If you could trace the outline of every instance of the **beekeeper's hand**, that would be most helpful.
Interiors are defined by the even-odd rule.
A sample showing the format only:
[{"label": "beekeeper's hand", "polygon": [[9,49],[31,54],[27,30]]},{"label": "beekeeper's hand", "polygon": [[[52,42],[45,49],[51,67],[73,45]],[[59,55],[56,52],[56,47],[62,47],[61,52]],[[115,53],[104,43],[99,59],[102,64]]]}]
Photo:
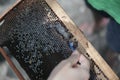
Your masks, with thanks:
[{"label": "beekeeper's hand", "polygon": [[71,56],[67,59],[62,61],[62,62],[57,65],[50,75],[48,79],[49,80],[88,80],[90,76],[89,72],[90,66],[90,64],[88,60],[82,55],[77,51],[74,51]]}]

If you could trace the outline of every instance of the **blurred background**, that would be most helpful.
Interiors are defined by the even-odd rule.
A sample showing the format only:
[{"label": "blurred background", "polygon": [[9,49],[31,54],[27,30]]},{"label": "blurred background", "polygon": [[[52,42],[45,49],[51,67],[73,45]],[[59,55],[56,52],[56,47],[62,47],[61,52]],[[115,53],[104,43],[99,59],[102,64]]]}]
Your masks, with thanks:
[{"label": "blurred background", "polygon": [[[110,49],[108,45],[107,46],[106,35],[106,25],[99,25],[99,26],[95,24],[97,23],[95,17],[93,13],[86,5],[84,0],[57,0],[60,5],[62,6],[65,11],[75,23],[83,32],[84,34],[87,38],[93,45],[98,51],[100,54],[106,61],[111,67],[115,72],[115,73],[119,75],[120,78],[120,55],[119,55]],[[9,66],[8,64],[1,55],[0,53],[0,80],[18,80],[16,76]],[[0,0],[0,15],[9,7],[13,4],[14,4],[16,0]],[[26,80],[28,79],[29,80],[28,76],[27,78],[24,71],[20,68],[18,63],[17,62],[13,57],[12,59],[13,61],[18,67],[22,72],[26,78]],[[99,22],[99,24],[103,24],[108,23],[106,22],[110,20],[108,19],[104,19],[103,22]],[[0,23],[0,26],[5,23],[2,20]]]}]

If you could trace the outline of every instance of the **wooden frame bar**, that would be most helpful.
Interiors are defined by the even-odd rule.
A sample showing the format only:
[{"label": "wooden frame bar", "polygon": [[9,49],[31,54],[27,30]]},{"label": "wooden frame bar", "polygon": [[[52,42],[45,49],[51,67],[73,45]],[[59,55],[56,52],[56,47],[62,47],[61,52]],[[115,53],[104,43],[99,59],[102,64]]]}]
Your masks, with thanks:
[{"label": "wooden frame bar", "polygon": [[0,47],[0,52],[2,55],[6,60],[15,73],[20,80],[25,80],[21,73],[19,71],[14,64],[7,54],[4,50],[4,49]]},{"label": "wooden frame bar", "polygon": [[[117,76],[109,66],[99,54],[96,50],[92,45],[86,38],[74,23],[64,11],[57,2],[56,0],[45,0],[51,8],[59,18],[64,24],[66,27],[73,35],[77,40],[82,47],[79,47],[83,49],[83,53],[88,53],[89,57],[94,61],[96,65],[98,65],[101,70],[109,80],[119,80],[119,78]],[[16,69],[14,65],[7,55],[1,47],[0,50],[2,54],[5,58],[9,64],[18,76],[20,80],[24,80],[24,79],[17,69]],[[0,14],[0,20],[12,9],[21,1],[23,0],[17,0],[15,4],[7,9],[1,16]]]},{"label": "wooden frame bar", "polygon": [[88,53],[89,57],[94,61],[97,66],[98,64],[98,66],[105,75],[109,80],[119,80],[118,76],[117,76],[109,66],[99,54],[89,41],[88,41],[82,33],[74,23],[64,11],[57,2],[56,0],[46,0],[46,1],[51,8],[59,18],[64,24],[66,27],[73,35],[77,40],[82,47],[85,51],[85,53]]}]

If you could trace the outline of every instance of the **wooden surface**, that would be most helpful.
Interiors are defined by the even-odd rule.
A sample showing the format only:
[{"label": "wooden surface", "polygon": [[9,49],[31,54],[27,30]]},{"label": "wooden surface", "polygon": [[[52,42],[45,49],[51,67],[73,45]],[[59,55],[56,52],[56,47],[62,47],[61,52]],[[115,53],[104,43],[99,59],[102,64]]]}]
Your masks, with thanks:
[{"label": "wooden surface", "polygon": [[20,80],[25,80],[21,73],[19,71],[14,64],[10,58],[4,50],[4,48],[3,50],[0,46],[0,52],[4,58],[5,58],[8,63],[13,70]]},{"label": "wooden surface", "polygon": [[85,51],[85,53],[88,53],[89,57],[94,61],[97,66],[98,64],[98,66],[104,74],[109,80],[119,80],[119,78],[117,76],[109,66],[99,54],[96,50],[92,45],[86,38],[78,28],[68,16],[60,6],[57,2],[56,0],[46,0],[46,1],[51,8],[60,19],[64,24],[67,28],[74,36],[78,41],[79,43]]},{"label": "wooden surface", "polygon": [[10,7],[5,8],[5,9],[0,15],[0,20],[3,19],[4,16],[17,5],[21,0],[17,0],[14,4],[9,6]]}]

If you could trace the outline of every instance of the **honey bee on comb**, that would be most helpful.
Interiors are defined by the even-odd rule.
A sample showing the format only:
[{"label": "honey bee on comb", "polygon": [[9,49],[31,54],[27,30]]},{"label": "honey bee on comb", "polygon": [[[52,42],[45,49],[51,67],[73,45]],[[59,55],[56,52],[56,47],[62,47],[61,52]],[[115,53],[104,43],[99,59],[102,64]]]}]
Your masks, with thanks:
[{"label": "honey bee on comb", "polygon": [[47,80],[48,77],[50,73],[57,64],[64,59],[68,58],[75,49],[76,49],[84,55],[90,61],[91,65],[90,75],[90,80],[111,80],[116,79],[114,80],[119,80],[117,76],[116,75],[106,63],[104,60],[85,37],[82,33],[74,23],[67,15],[55,0],[21,0],[21,2],[8,13],[4,18],[4,23],[1,23],[0,30],[0,47],[4,47],[8,48],[11,54],[18,62],[23,69],[27,74],[31,80]]},{"label": "honey bee on comb", "polygon": [[63,25],[63,24],[52,11],[49,7],[45,2],[44,0],[26,0],[21,3],[14,9],[9,13],[9,19],[6,19],[5,23],[1,26],[0,32],[2,37],[3,35],[5,39],[2,38],[1,41],[1,45],[3,46],[7,46],[11,53],[16,59],[20,64],[22,67],[26,72],[30,78],[32,80],[46,80],[53,68],[62,60],[68,57],[69,57],[72,52],[72,51],[69,47],[69,38],[68,36],[70,35],[67,31]]}]

